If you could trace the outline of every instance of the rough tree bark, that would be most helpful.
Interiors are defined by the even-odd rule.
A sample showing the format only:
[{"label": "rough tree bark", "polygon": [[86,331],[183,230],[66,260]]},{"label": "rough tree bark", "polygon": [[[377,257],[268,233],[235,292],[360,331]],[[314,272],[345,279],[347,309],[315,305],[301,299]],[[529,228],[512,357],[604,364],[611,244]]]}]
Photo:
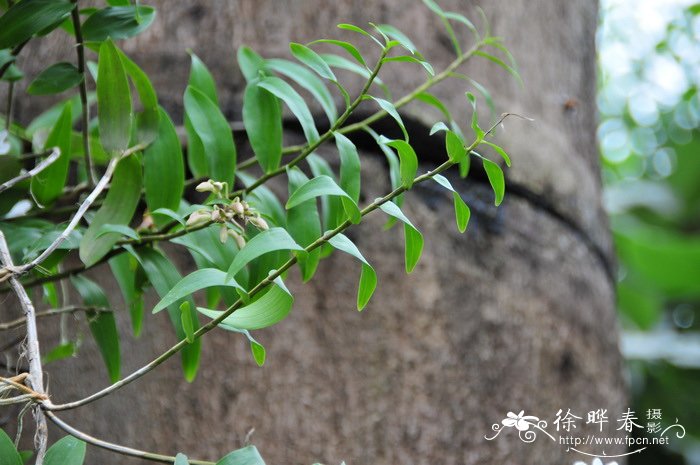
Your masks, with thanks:
[{"label": "rough tree bark", "polygon": [[[342,254],[323,262],[315,280],[303,287],[294,273],[295,308],[288,320],[258,335],[269,351],[265,368],[256,368],[241,337],[221,331],[204,338],[202,368],[194,384],[185,383],[175,360],[114,395],[62,416],[90,434],[139,448],[168,452],[183,451],[192,457],[213,458],[243,444],[246,433],[255,428],[251,438],[270,464],[292,463],[405,464],[558,464],[574,462],[574,456],[545,438],[523,445],[511,432],[490,443],[483,436],[510,411],[522,411],[551,420],[559,408],[582,412],[598,408],[623,409],[625,399],[616,329],[610,241],[601,204],[594,114],[596,1],[516,0],[483,5],[496,35],[503,36],[519,63],[525,89],[488,61],[472,61],[464,70],[491,89],[500,110],[530,115],[536,122],[509,121],[497,137],[514,158],[504,204],[497,210],[491,207],[492,195],[477,168],[467,181],[453,180],[473,208],[474,218],[465,236],[456,232],[450,198],[437,190],[421,187],[409,196],[406,211],[427,239],[423,258],[413,275],[404,276],[401,229],[383,232],[381,213],[349,233],[378,269],[379,288],[370,306],[361,315],[353,308],[358,266]],[[235,67],[235,49],[246,43],[265,56],[287,56],[287,42],[344,35],[333,26],[340,22],[390,22],[405,31],[438,70],[453,58],[449,42],[439,22],[419,0],[403,1],[160,1],[157,22],[138,39],[125,42],[126,51],[149,72],[165,105],[178,120],[190,62],[184,50],[190,47],[210,66],[219,83],[220,98],[228,115],[237,120],[244,81]],[[87,340],[79,357],[47,367],[50,391],[56,402],[73,400],[107,383],[100,357]],[[147,318],[142,338],[132,340],[125,312],[120,312],[125,370],[136,368],[174,342],[165,314]],[[442,149],[436,138],[429,139],[425,107],[411,106],[405,114],[418,129],[412,136],[427,167]],[[387,177],[380,155],[366,147],[363,154],[364,198],[372,199],[388,187]],[[399,96],[423,79],[418,69],[398,64],[381,75]],[[435,93],[456,108],[466,108],[464,81],[439,86]],[[472,2],[442,0],[443,7],[478,18]],[[88,463],[138,463],[90,449]],[[43,42],[33,53],[40,57],[51,56],[61,44]],[[22,98],[17,103],[19,121],[36,112]],[[122,308],[114,282],[101,278],[115,304]],[[183,251],[173,252],[183,270],[193,265]],[[56,341],[50,326],[43,322],[46,348]],[[49,61],[35,59],[37,69]]]}]

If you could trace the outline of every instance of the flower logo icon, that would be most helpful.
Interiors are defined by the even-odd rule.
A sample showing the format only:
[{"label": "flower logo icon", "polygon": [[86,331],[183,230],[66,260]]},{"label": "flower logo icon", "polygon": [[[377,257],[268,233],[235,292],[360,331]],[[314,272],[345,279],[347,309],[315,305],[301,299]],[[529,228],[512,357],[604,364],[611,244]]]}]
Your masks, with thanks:
[{"label": "flower logo icon", "polygon": [[537,423],[539,420],[539,418],[534,416],[524,416],[524,410],[521,410],[517,415],[512,412],[508,412],[506,418],[502,420],[502,424],[507,427],[514,427],[521,431],[527,431],[533,423]]}]

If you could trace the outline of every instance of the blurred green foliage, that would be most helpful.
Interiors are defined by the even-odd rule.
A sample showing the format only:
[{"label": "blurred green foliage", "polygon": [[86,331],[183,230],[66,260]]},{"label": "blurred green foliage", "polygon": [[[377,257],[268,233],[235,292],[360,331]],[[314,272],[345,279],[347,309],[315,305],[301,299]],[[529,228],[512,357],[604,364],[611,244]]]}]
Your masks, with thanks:
[{"label": "blurred green foliage", "polygon": [[688,436],[672,442],[669,450],[635,455],[629,463],[671,463],[670,452],[680,453],[673,463],[699,463],[700,437],[700,402],[697,393],[700,386],[700,356],[694,356],[691,346],[700,345],[700,99],[698,95],[700,80],[700,5],[681,1],[652,1],[607,0],[603,3],[601,24],[598,37],[600,66],[598,104],[600,115],[598,135],[602,156],[606,207],[609,211],[619,263],[618,304],[623,332],[623,350],[628,358],[634,406],[640,412],[651,408],[664,409],[664,423],[673,423],[676,417],[687,428]]}]

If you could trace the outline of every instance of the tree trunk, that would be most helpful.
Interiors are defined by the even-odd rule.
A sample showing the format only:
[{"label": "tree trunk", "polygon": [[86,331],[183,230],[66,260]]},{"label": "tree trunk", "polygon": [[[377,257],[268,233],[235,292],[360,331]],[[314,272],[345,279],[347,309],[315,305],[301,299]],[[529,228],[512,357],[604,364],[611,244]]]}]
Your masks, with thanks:
[{"label": "tree trunk", "polygon": [[[296,299],[293,313],[281,324],[255,334],[269,351],[265,367],[256,367],[241,336],[217,330],[204,337],[201,370],[194,383],[186,384],[175,359],[114,395],[61,416],[89,434],[137,448],[212,460],[243,444],[248,433],[269,464],[347,463],[352,464],[564,464],[580,458],[541,434],[533,444],[521,443],[514,429],[489,442],[485,438],[510,410],[540,417],[551,423],[560,408],[585,417],[585,412],[607,407],[611,420],[626,405],[616,327],[611,245],[601,201],[598,159],[595,143],[595,29],[598,4],[588,0],[516,0],[490,3],[484,7],[496,36],[503,36],[520,65],[524,88],[489,60],[473,59],[462,71],[489,88],[499,109],[533,117],[534,123],[509,119],[497,138],[513,157],[513,167],[507,171],[507,197],[499,209],[492,207],[492,192],[476,164],[468,180],[451,179],[472,209],[473,217],[467,234],[456,232],[450,195],[422,184],[408,196],[405,211],[427,239],[422,261],[410,276],[404,274],[402,229],[382,230],[385,218],[377,212],[348,233],[378,270],[379,287],[368,308],[361,314],[354,309],[359,265],[341,253],[323,261],[315,278],[304,286],[293,272],[290,281]],[[441,22],[419,1],[176,1],[154,1],[159,17],[140,38],[122,43],[127,53],[149,73],[166,108],[180,121],[182,96],[189,71],[188,46],[208,64],[217,79],[222,106],[231,118],[239,119],[243,82],[235,63],[235,50],[245,43],[266,57],[288,56],[287,43],[339,37],[358,42],[364,38],[335,29],[335,23],[391,23],[407,33],[438,71],[454,58]],[[86,341],[79,357],[47,366],[50,391],[55,402],[70,401],[106,385],[103,365],[91,341]],[[130,337],[126,312],[119,312],[125,373],[152,359],[175,341],[165,315],[147,316],[142,338]],[[438,117],[416,103],[404,111],[413,126],[412,140],[427,169],[442,150],[441,137],[428,138],[429,122]],[[366,143],[363,150],[363,198],[372,200],[390,187],[381,154]],[[423,80],[419,66],[395,63],[381,75],[399,97]],[[457,79],[434,90],[466,122],[468,83]],[[463,12],[477,23],[479,16],[470,1],[442,0],[443,9]],[[87,463],[137,463],[91,448]],[[117,306],[123,309],[115,283],[94,272]],[[185,251],[170,249],[182,272],[193,267]],[[42,43],[35,56],[53,56],[59,44]],[[22,100],[17,102],[20,121],[36,111]],[[342,76],[356,92],[362,84],[352,76]],[[46,349],[56,342],[54,335],[42,341]],[[33,59],[37,69],[49,61]],[[51,322],[41,327],[51,335]],[[332,149],[320,151],[333,159]]]}]

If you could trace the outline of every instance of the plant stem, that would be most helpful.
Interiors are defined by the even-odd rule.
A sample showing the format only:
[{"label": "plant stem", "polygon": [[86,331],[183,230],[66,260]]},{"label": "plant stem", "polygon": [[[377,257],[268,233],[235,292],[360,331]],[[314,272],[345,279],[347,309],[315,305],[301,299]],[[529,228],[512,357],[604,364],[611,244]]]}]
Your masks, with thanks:
[{"label": "plant stem", "polygon": [[265,183],[270,179],[286,172],[289,168],[293,167],[302,161],[321,145],[333,136],[334,132],[337,131],[362,101],[378,74],[383,64],[383,61],[389,49],[384,48],[376,64],[362,89],[357,97],[346,109],[333,124],[330,129],[323,134],[317,141],[309,144],[303,149],[299,155],[289,162],[275,170],[265,174],[259,178],[252,184],[246,188],[233,192],[230,197],[242,196],[248,194]]},{"label": "plant stem", "polygon": [[[43,376],[35,310],[33,305],[23,286],[15,276],[10,275],[10,283],[16,295],[25,314],[27,339],[26,346],[27,357],[29,365],[29,375],[27,379],[30,388],[39,395],[44,395]],[[42,465],[48,441],[48,431],[45,417],[43,412],[38,405],[35,409],[36,431],[35,441],[36,451],[36,465]],[[0,258],[5,268],[13,268],[12,258],[4,235],[0,230]]]},{"label": "plant stem", "polygon": [[[37,165],[31,170],[7,181],[0,186],[0,193],[12,187],[18,183],[24,180],[32,177],[39,173],[53,163],[60,157],[61,153],[60,149],[58,147],[54,147],[48,157]],[[47,150],[44,155],[49,153]]]},{"label": "plant stem", "polygon": [[[472,56],[481,48],[487,44],[483,41],[479,41],[466,52],[453,61],[446,69],[426,81],[421,85],[395,102],[394,107],[398,109],[413,101],[417,95],[427,90],[450,76],[451,73]],[[338,132],[345,134],[359,130],[386,116],[388,112],[381,110],[358,122],[341,128]]]},{"label": "plant stem", "polygon": [[72,23],[75,32],[78,66],[78,70],[82,78],[79,87],[79,91],[82,109],[82,120],[81,124],[82,128],[82,139],[85,165],[90,186],[95,186],[97,178],[91,157],[89,141],[89,107],[87,95],[87,83],[85,69],[85,61],[84,46],[79,12],[78,9],[78,0],[72,0],[75,6],[71,12]]},{"label": "plant stem", "polygon": [[[56,416],[53,412],[48,411],[44,412],[51,422],[69,434],[83,441],[92,445],[118,453],[122,455],[130,456],[161,463],[174,463],[177,457],[143,451],[108,442],[89,435],[73,427]],[[193,465],[215,465],[215,462],[199,460],[188,459],[188,462]]]},{"label": "plant stem", "polygon": [[[67,306],[36,313],[35,318],[42,318],[73,313],[84,312],[92,312],[103,313],[112,312],[111,309],[99,307],[86,307],[71,305],[67,305]],[[5,323],[0,323],[0,331],[10,330],[22,326],[27,322],[26,317],[22,317]]]}]

